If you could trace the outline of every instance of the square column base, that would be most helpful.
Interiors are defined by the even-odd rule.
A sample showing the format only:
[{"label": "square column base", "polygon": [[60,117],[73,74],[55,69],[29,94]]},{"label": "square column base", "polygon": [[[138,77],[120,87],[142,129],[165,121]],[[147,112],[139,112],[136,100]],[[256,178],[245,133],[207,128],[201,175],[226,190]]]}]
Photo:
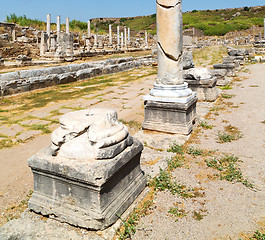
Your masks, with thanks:
[{"label": "square column base", "polygon": [[196,116],[196,105],[197,101],[196,94],[193,94],[192,97],[189,97],[188,101],[180,102],[177,98],[176,101],[166,102],[161,101],[160,98],[149,100],[144,101],[145,112],[145,117],[142,126],[143,129],[171,133],[175,134],[176,133],[188,135],[192,130],[195,122]]},{"label": "square column base", "polygon": [[29,209],[46,216],[72,225],[89,229],[102,230],[114,223],[133,202],[146,186],[146,181],[143,173],[140,168],[140,157],[143,147],[139,141],[134,139],[134,143],[112,159],[94,160],[96,159],[82,160],[77,160],[60,157],[52,157],[50,147],[44,149],[29,159],[28,163],[32,170],[34,178],[34,191],[28,205]]}]

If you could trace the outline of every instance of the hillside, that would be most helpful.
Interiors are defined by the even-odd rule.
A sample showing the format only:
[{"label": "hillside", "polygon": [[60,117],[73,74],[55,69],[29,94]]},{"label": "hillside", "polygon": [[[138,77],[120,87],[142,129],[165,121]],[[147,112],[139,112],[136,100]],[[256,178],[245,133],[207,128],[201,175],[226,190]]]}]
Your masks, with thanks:
[{"label": "hillside", "polygon": [[[195,10],[183,13],[183,25],[184,29],[193,28],[199,29],[203,31],[205,35],[211,36],[213,35],[222,36],[229,32],[249,29],[253,26],[263,26],[263,20],[265,13],[265,6],[259,6],[255,7],[250,7],[227,9],[205,10]],[[99,18],[91,19],[91,24],[92,32],[107,33],[109,24],[112,24],[114,29],[119,25],[128,27],[132,30],[132,35],[142,30],[148,30],[149,33],[154,34],[156,33],[156,14],[153,15],[124,18]],[[26,16],[21,17],[17,17],[13,14],[6,18],[8,22],[14,22],[26,26],[39,27],[43,29],[44,25],[42,21],[28,19]],[[87,23],[81,22],[76,20],[70,21],[70,27],[72,31],[85,32],[87,27]]]}]

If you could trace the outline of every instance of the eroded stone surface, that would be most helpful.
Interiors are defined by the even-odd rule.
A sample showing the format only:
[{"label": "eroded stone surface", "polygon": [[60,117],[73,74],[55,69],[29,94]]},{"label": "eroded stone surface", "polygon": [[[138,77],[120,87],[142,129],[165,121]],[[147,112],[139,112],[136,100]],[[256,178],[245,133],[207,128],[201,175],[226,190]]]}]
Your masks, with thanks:
[{"label": "eroded stone surface", "polygon": [[128,128],[117,120],[117,113],[115,110],[96,108],[73,112],[63,115],[60,119],[60,127],[55,130],[52,134],[52,143],[51,147],[53,152],[51,153],[55,156],[59,156],[74,159],[97,159],[112,158],[121,152],[128,145],[132,145],[132,138],[128,132]]}]

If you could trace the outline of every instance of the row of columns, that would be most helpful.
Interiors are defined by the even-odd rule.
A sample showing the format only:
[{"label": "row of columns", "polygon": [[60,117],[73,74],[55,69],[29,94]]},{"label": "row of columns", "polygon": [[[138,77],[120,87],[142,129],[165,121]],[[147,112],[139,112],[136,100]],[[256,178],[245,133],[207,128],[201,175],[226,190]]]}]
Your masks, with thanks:
[{"label": "row of columns", "polygon": [[[125,25],[123,33],[122,31],[120,35],[120,26],[117,26],[117,45],[125,46],[126,47],[128,42],[130,42],[130,28],[127,29]],[[51,29],[51,14],[47,14],[47,32],[49,37],[50,37]],[[59,37],[61,29],[61,20],[60,16],[57,16],[57,37]],[[109,25],[109,44],[111,45],[113,44],[112,35],[112,25]],[[70,34],[69,21],[69,17],[67,17],[66,20],[66,33],[69,34]],[[92,36],[91,35],[90,19],[89,21],[88,19],[88,37]],[[147,31],[145,31],[145,45],[148,46],[148,38]],[[96,35],[95,38],[97,38]]]},{"label": "row of columns", "polygon": [[[47,25],[46,30],[49,37],[50,37],[51,29],[51,14],[47,14]],[[61,21],[60,16],[57,16],[57,36],[59,36],[60,35],[61,27],[60,28],[61,24]],[[69,21],[69,17],[67,17],[66,20],[66,33],[69,34],[70,34]]]},{"label": "row of columns", "polygon": [[[126,28],[128,27],[124,26],[124,31],[120,33],[120,26],[117,26],[117,45],[126,46],[128,45],[126,44],[130,42],[130,28]],[[112,39],[112,25],[109,25],[109,43],[111,46],[113,42]],[[148,35],[146,30],[145,33],[145,45],[148,46]],[[120,36],[121,34],[121,38]]]}]

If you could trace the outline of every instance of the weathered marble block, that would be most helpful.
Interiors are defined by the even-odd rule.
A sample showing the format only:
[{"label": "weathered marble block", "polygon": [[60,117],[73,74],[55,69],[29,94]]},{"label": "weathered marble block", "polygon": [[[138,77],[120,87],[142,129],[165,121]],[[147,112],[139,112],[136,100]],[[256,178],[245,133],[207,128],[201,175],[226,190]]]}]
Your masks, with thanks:
[{"label": "weathered marble block", "polygon": [[184,72],[184,76],[183,76],[189,87],[192,91],[196,92],[197,97],[199,101],[215,101],[219,94],[219,92],[216,86],[217,80],[217,78],[212,76],[211,72],[208,69],[204,68],[192,68],[194,69],[185,70]]},{"label": "weathered marble block", "polygon": [[[28,205],[29,209],[41,214],[72,225],[89,229],[102,230],[114,223],[119,217],[130,205],[141,192],[145,188],[146,182],[144,175],[140,168],[140,156],[143,149],[142,143],[130,136],[121,137],[124,131],[118,131],[122,125],[115,118],[115,112],[102,110],[102,116],[99,111],[85,112],[86,110],[76,112],[81,112],[78,117],[74,118],[73,114],[67,115],[71,117],[70,122],[67,122],[65,117],[61,122],[61,130],[59,129],[52,138],[52,145],[42,150],[27,161],[32,170],[34,178],[34,191]],[[85,113],[88,117],[80,122],[79,119]],[[90,151],[85,151],[91,142]],[[85,122],[89,122],[88,129]],[[93,130],[97,130],[95,136]],[[104,124],[109,128],[105,129]],[[96,157],[86,157],[91,155]],[[84,138],[87,136],[89,141]],[[99,126],[102,131],[98,130]],[[67,129],[71,129],[70,133]],[[78,129],[79,133],[75,130]]]},{"label": "weathered marble block", "polygon": [[196,108],[197,98],[193,96],[190,100],[185,103],[175,102],[166,102],[151,100],[147,100],[144,102],[145,110],[145,116],[144,121],[142,125],[143,129],[159,131],[163,132],[184,134],[186,135],[191,132],[196,118]]},{"label": "weathered marble block", "polygon": [[230,77],[235,76],[235,64],[233,63],[223,63],[219,64],[215,64],[213,65],[214,69],[223,69],[227,70],[227,77],[228,75]]}]

